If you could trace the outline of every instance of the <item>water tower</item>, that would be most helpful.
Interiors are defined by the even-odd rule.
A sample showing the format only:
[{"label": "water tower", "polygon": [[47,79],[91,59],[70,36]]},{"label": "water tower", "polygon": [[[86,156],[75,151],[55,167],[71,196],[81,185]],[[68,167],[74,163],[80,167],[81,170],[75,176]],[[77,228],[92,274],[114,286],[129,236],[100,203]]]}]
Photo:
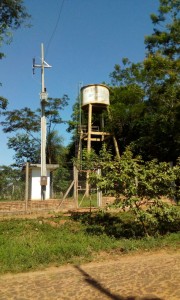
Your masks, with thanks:
[{"label": "water tower", "polygon": [[[87,116],[84,120],[80,120],[79,131],[78,129],[80,138],[79,140],[78,155],[79,159],[81,157],[82,145],[86,146],[88,152],[90,152],[94,142],[98,142],[102,144],[102,142],[109,138],[113,139],[116,154],[119,158],[119,152],[117,142],[115,138],[111,132],[107,132],[105,128],[106,128],[105,124],[104,113],[106,111],[109,118],[110,118],[108,106],[110,105],[109,96],[109,88],[102,84],[92,84],[90,85],[86,85],[81,88],[81,107],[83,114]],[[86,181],[86,194],[88,197],[89,191],[88,184]],[[88,179],[88,172],[87,177]]]},{"label": "water tower", "polygon": [[116,140],[112,133],[105,131],[105,122],[103,112],[107,111],[109,118],[109,112],[108,108],[110,104],[109,97],[109,88],[102,84],[91,84],[93,85],[88,85],[81,88],[81,95],[82,97],[81,108],[87,116],[87,118],[84,123],[84,121],[80,121],[79,131],[80,137],[80,141],[87,141],[87,151],[90,151],[92,146],[92,142],[102,142],[109,137],[113,138],[116,154],[119,157],[119,152]]}]

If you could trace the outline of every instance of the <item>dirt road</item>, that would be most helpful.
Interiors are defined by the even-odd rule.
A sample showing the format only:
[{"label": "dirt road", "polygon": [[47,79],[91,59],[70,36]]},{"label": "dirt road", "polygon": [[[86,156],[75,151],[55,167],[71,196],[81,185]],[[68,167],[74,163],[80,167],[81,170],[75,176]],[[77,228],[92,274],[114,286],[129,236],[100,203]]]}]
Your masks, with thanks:
[{"label": "dirt road", "polygon": [[59,299],[62,300],[89,300],[93,299],[100,300],[112,299],[119,300],[153,300],[157,299],[170,300],[180,300],[179,282],[180,276],[180,255],[176,252],[163,252],[146,253],[140,254],[115,256],[109,260],[103,254],[103,261],[74,266],[51,267],[43,271],[15,274],[0,275],[0,300],[51,300]]}]

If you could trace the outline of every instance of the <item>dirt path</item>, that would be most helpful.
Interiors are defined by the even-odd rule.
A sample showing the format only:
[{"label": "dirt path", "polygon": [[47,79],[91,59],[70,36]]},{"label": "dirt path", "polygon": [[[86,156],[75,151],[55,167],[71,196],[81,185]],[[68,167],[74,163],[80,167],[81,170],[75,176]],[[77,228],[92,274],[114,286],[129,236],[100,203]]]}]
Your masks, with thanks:
[{"label": "dirt path", "polygon": [[0,275],[0,300],[40,300],[53,300],[57,299],[64,300],[68,299],[79,300],[89,300],[93,299],[100,300],[112,299],[119,300],[153,300],[157,299],[170,300],[180,300],[179,282],[180,276],[180,255],[176,252],[167,252],[163,251],[161,252],[147,253],[131,255],[116,256],[109,260],[107,258],[100,262],[96,262],[75,266],[52,267],[41,271],[27,273]]}]

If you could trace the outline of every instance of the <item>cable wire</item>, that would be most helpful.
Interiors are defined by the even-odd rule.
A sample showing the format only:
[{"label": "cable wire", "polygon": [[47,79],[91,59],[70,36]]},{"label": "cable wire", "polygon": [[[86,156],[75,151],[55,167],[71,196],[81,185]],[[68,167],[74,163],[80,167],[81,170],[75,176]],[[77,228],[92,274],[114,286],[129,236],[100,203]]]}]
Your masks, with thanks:
[{"label": "cable wire", "polygon": [[63,0],[60,7],[57,20],[54,28],[50,38],[47,45],[46,52],[46,56],[47,58],[47,54],[52,41],[57,30],[58,25],[60,21],[63,8],[65,1],[66,0]]}]

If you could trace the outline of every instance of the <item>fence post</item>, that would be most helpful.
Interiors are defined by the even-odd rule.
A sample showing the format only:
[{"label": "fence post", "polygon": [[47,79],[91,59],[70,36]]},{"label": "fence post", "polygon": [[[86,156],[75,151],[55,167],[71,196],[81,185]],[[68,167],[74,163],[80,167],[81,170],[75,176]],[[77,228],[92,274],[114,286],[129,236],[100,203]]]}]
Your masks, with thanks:
[{"label": "fence post", "polygon": [[29,162],[26,162],[26,177],[25,181],[26,179],[25,186],[25,210],[26,212],[28,207],[29,193]]},{"label": "fence post", "polygon": [[76,206],[78,209],[78,171],[76,166],[74,164],[73,168],[74,176],[74,197]]},{"label": "fence post", "polygon": [[[102,192],[98,186],[97,188],[97,206],[100,207],[102,206]],[[99,167],[97,170],[97,175],[101,175],[101,170]]]}]

